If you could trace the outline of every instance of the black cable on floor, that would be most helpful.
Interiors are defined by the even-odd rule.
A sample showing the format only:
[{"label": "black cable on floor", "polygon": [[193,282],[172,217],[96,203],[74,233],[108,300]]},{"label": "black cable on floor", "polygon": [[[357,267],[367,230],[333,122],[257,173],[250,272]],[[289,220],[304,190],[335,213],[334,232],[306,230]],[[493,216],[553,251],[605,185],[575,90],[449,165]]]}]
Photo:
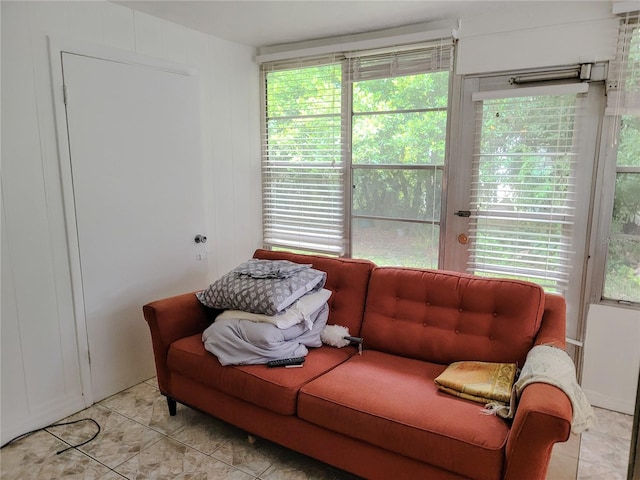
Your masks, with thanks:
[{"label": "black cable on floor", "polygon": [[48,426],[33,430],[25,433],[16,437],[8,442],[1,447],[3,448],[7,446],[31,435],[38,432],[54,427],[76,424],[80,422],[90,421],[96,425],[97,429],[96,433],[92,437],[85,441],[76,445],[72,445],[64,449],[57,452],[57,454],[63,453],[70,449],[80,447],[94,440],[98,436],[101,431],[101,428],[97,421],[91,418],[84,418],[73,421],[57,423],[52,424]]}]

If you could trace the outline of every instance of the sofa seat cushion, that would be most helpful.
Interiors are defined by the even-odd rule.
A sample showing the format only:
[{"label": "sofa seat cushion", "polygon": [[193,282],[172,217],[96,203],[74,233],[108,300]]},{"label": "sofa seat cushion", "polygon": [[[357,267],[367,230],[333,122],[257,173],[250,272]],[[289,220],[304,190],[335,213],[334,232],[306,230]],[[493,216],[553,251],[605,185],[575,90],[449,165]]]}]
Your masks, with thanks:
[{"label": "sofa seat cushion", "polygon": [[305,385],[300,392],[298,404],[298,417],[320,426],[370,443],[397,453],[470,478],[498,479],[502,470],[509,427],[506,421],[495,416],[482,414],[483,405],[439,392],[433,380],[445,370],[445,366],[369,350],[365,350],[362,356],[357,355],[325,375]]},{"label": "sofa seat cushion", "polygon": [[343,362],[356,351],[353,347],[338,349],[326,346],[310,350],[303,368],[269,368],[264,365],[222,366],[216,357],[204,349],[200,333],[173,342],[169,349],[167,363],[172,374],[179,374],[190,378],[198,382],[282,415],[295,415],[297,398],[300,387]]}]

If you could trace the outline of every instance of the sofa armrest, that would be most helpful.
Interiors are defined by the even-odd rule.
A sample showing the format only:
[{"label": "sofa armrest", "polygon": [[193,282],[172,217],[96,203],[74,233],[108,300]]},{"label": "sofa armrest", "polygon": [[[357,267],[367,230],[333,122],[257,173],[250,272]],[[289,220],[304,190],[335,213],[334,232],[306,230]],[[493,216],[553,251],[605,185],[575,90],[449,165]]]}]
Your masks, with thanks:
[{"label": "sofa armrest", "polygon": [[523,391],[518,406],[506,447],[506,456],[504,480],[537,480],[545,478],[554,443],[567,441],[571,432],[572,410],[571,402],[562,390],[549,384],[539,383],[529,384]]},{"label": "sofa armrest", "polygon": [[176,340],[202,332],[210,325],[217,311],[208,308],[202,305],[195,295],[195,291],[155,301],[143,306],[143,313],[150,329],[152,340],[158,385],[162,393],[167,394],[171,393],[169,372],[166,363],[169,346]]},{"label": "sofa armrest", "polygon": [[[547,383],[532,383],[525,387],[519,400],[506,448],[506,457],[504,479],[514,480],[543,479],[546,473],[554,443],[566,441],[570,434],[573,411],[570,399],[561,389]],[[546,294],[544,311],[541,325],[535,340],[534,345],[550,345],[564,349],[566,345],[566,303],[564,297],[554,294]]]},{"label": "sofa armrest", "polygon": [[551,345],[562,349],[566,348],[566,301],[562,296],[548,293],[545,296],[545,306],[541,323],[535,341],[535,345]]}]

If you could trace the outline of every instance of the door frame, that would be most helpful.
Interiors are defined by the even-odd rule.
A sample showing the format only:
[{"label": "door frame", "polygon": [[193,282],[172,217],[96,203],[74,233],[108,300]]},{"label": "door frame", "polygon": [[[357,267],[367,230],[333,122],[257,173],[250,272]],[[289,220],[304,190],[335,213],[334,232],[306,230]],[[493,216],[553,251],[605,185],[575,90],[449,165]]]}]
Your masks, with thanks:
[{"label": "door frame", "polygon": [[[516,85],[510,85],[508,79],[516,75],[545,72],[570,68],[574,66],[527,69],[513,71],[482,74],[466,75],[458,79],[452,94],[453,112],[455,119],[451,134],[451,155],[447,163],[447,209],[442,211],[447,218],[445,238],[444,260],[441,268],[465,272],[467,267],[467,245],[459,242],[456,237],[461,233],[466,233],[469,219],[455,216],[456,210],[469,210],[469,197],[466,193],[469,189],[471,179],[472,169],[466,162],[473,154],[475,138],[475,109],[472,98],[474,92],[508,91],[523,88]],[[586,206],[576,213],[576,222],[586,226],[585,237],[580,239],[582,256],[575,258],[580,262],[581,274],[576,280],[580,284],[573,300],[570,313],[575,322],[570,325],[575,331],[567,332],[567,342],[577,349],[576,362],[580,371],[585,326],[587,287],[589,276],[590,241],[591,231],[594,226],[592,219],[593,214],[600,145],[598,141],[601,124],[598,112],[602,110],[604,98],[603,90],[604,66],[595,63],[590,84],[590,101],[585,105],[583,115],[589,118],[584,124],[585,130],[581,132],[581,138],[593,138],[593,149],[588,151],[585,145],[581,145],[580,151],[591,163],[589,169],[575,172],[579,176],[588,175],[589,192],[585,194]]]},{"label": "door frame", "polygon": [[71,157],[67,125],[62,58],[63,53],[86,56],[101,60],[146,67],[187,76],[197,75],[197,71],[194,67],[151,57],[127,51],[66,37],[48,36],[50,66],[57,146],[66,234],[74,318],[82,394],[85,407],[93,406],[94,400],[91,377],[89,343],[84,302],[84,293],[80,260],[80,248],[78,236],[74,196]]}]

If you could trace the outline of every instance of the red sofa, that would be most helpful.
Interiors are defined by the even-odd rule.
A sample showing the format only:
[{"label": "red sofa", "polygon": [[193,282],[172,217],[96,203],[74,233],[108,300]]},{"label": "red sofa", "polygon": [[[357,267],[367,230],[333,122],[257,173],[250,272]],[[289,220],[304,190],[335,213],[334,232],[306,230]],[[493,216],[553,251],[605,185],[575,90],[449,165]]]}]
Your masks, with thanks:
[{"label": "red sofa", "polygon": [[167,397],[170,413],[175,414],[176,402],[193,407],[239,427],[256,436],[264,438],[368,479],[501,479],[518,480],[544,479],[554,443],[568,440],[573,412],[569,398],[560,390],[548,384],[532,384],[524,390],[513,422],[480,413],[482,405],[438,392],[433,380],[453,361],[470,360],[523,363],[528,352],[535,344],[552,344],[565,348],[565,303],[561,297],[544,293],[540,287],[526,282],[484,278],[452,272],[376,266],[369,261],[256,250],[254,257],[264,259],[284,259],[308,264],[327,273],[326,288],[331,290],[329,323],[347,326],[352,335],[364,337],[364,353],[359,355],[354,347],[337,348],[326,346],[311,350],[302,369],[270,369],[263,365],[222,367],[215,356],[204,350],[201,334],[218,312],[200,305],[193,292],[153,302],[142,308],[151,332],[160,391]]}]

